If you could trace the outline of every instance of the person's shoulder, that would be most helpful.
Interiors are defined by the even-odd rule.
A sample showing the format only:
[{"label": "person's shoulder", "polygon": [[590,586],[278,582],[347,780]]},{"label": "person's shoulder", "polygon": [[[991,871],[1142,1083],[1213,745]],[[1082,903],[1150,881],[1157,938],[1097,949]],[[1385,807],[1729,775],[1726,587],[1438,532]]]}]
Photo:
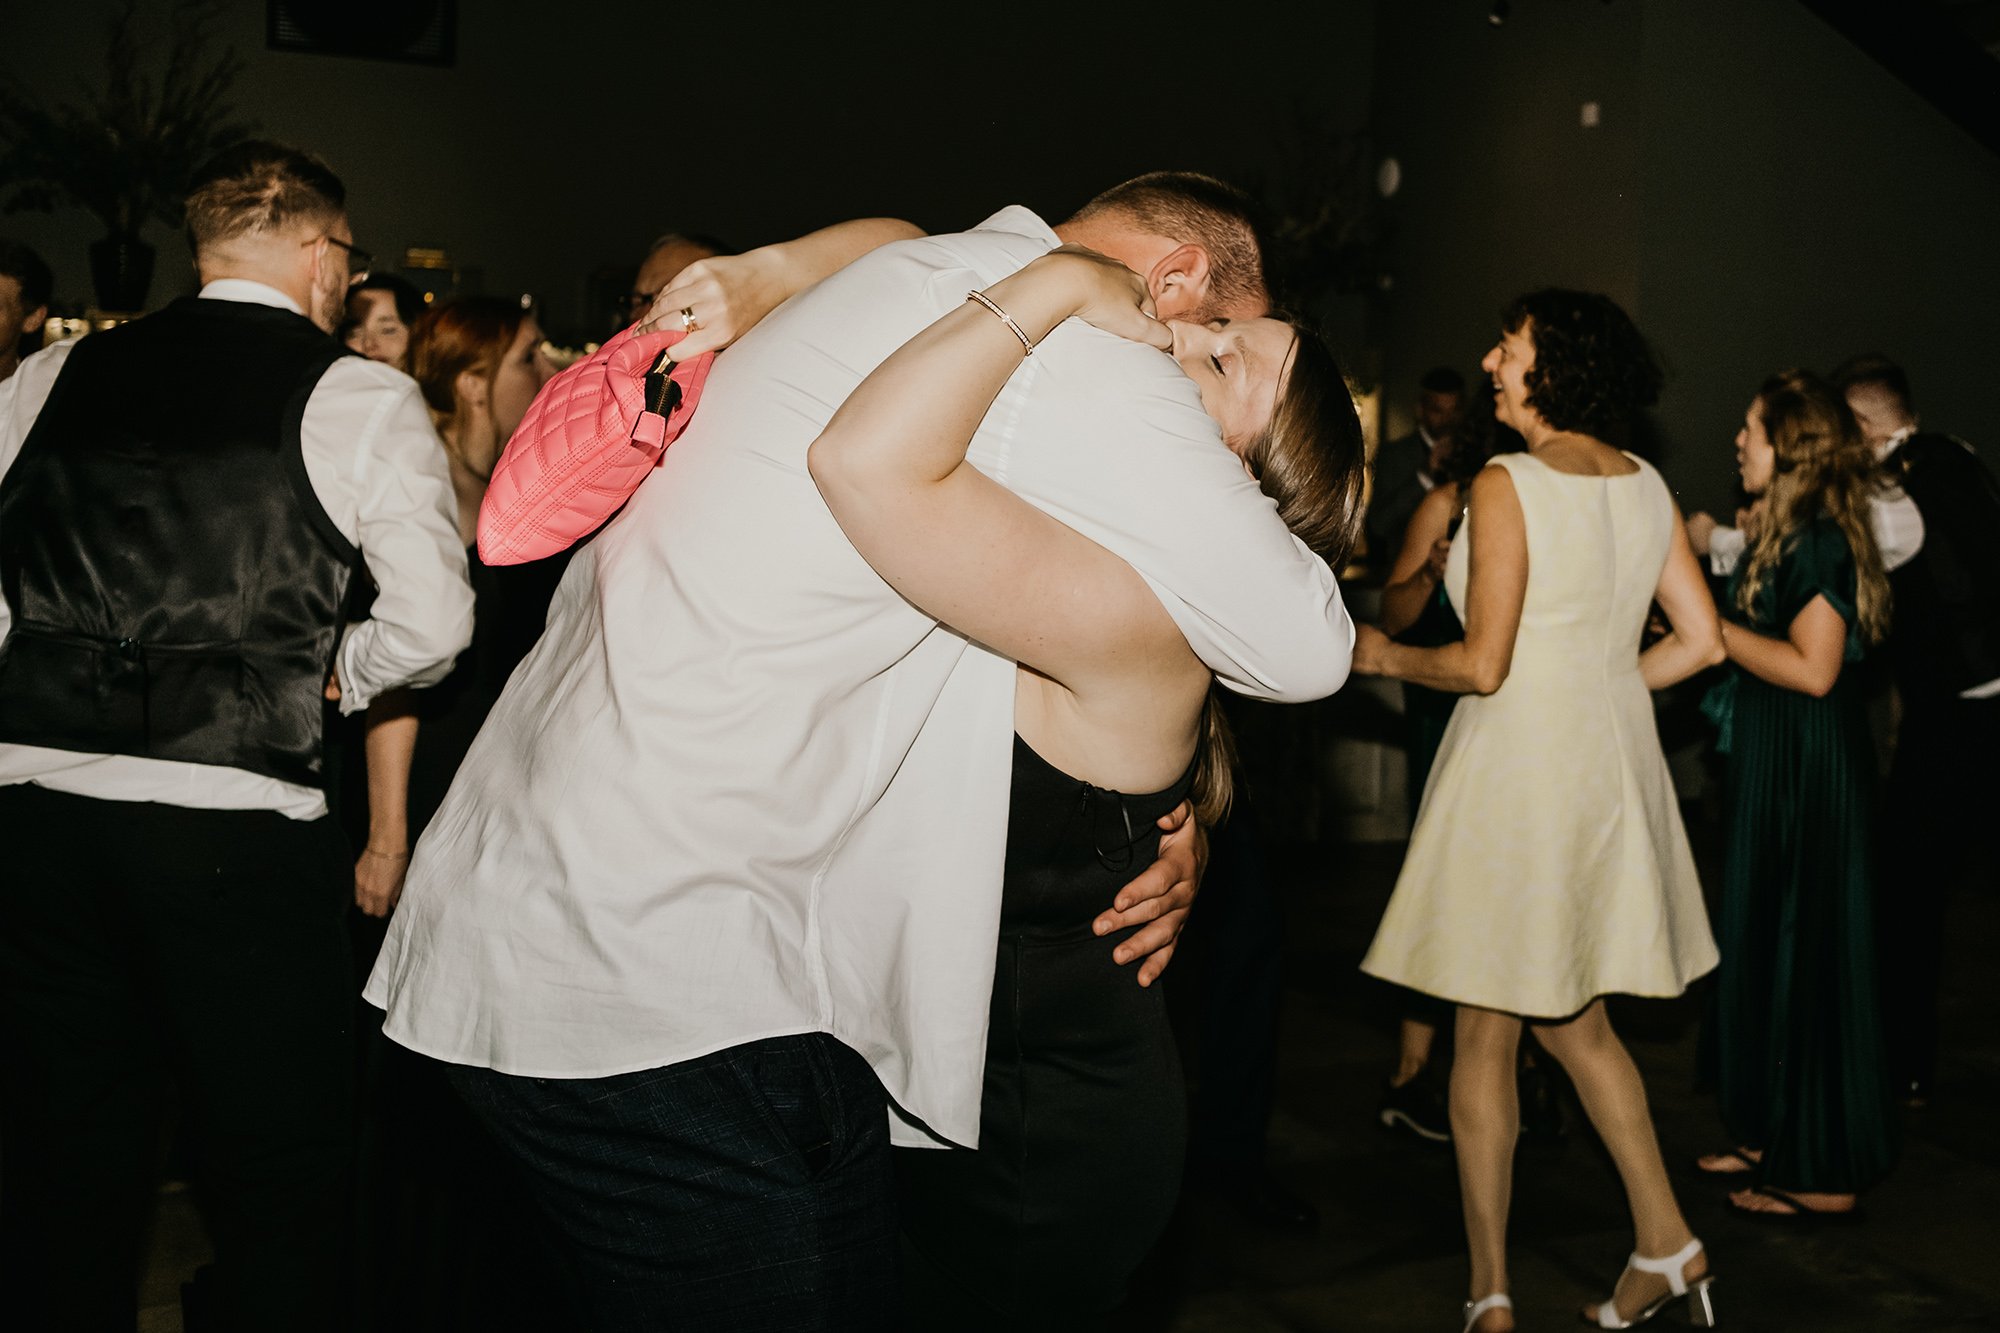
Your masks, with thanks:
[{"label": "person's shoulder", "polygon": [[1511,497],[1518,505],[1520,490],[1516,481],[1517,473],[1526,474],[1531,472],[1529,456],[1523,452],[1494,455],[1473,477],[1468,486],[1469,499],[1475,506],[1484,501],[1488,508],[1502,497]]},{"label": "person's shoulder", "polygon": [[1417,513],[1421,515],[1438,515],[1447,516],[1460,508],[1465,503],[1465,494],[1469,491],[1470,483],[1445,481],[1439,484],[1424,494],[1417,506]]},{"label": "person's shoulder", "polygon": [[320,382],[322,387],[336,388],[345,391],[404,395],[421,393],[416,383],[408,374],[387,364],[350,353],[336,357],[327,367]]},{"label": "person's shoulder", "polygon": [[1835,517],[1823,510],[1804,523],[1793,540],[1786,557],[1807,568],[1825,569],[1855,562],[1855,555],[1847,535]]}]

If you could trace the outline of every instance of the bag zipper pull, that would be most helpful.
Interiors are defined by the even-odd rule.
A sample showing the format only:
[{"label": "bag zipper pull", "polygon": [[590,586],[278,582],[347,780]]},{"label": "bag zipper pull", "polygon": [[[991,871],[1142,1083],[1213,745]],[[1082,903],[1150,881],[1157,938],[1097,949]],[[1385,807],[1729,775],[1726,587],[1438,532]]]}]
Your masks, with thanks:
[{"label": "bag zipper pull", "polygon": [[646,405],[634,425],[630,442],[635,447],[664,453],[667,419],[681,401],[681,386],[670,377],[675,364],[667,350],[663,350],[644,377]]}]

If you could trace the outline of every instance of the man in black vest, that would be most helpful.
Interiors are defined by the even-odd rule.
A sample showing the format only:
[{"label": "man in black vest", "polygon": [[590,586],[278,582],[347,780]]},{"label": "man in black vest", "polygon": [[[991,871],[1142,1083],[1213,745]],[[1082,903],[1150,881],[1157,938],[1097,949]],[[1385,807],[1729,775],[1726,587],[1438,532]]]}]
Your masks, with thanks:
[{"label": "man in black vest", "polygon": [[[139,321],[31,356],[0,389],[0,839],[8,860],[0,922],[0,1032],[6,1042],[0,1248],[9,1318],[35,1330],[133,1328],[139,1250],[153,1182],[163,1075],[199,1129],[201,1185],[217,1257],[215,1303],[223,1327],[258,1331],[335,1329],[344,1306],[352,984],[344,916],[356,882],[321,791],[322,694],[353,711],[387,688],[435,683],[470,637],[471,601],[444,457],[413,381],[342,351],[330,337],[357,264],[340,181],[315,157],[254,142],[226,152],[199,175],[186,206],[201,292]],[[363,554],[379,589],[371,619],[342,634],[342,600]]]},{"label": "man in black vest", "polygon": [[1832,374],[1894,485],[1872,507],[1895,599],[1887,655],[1902,707],[1889,783],[1879,931],[1891,1061],[1899,1086],[1913,1105],[1929,1098],[1937,1053],[1937,996],[1946,903],[1952,890],[1968,884],[1994,885],[1996,870],[1990,823],[2000,804],[2000,643],[2000,486],[1965,441],[1920,429],[1905,373],[1885,357],[1869,355],[1850,359]]}]

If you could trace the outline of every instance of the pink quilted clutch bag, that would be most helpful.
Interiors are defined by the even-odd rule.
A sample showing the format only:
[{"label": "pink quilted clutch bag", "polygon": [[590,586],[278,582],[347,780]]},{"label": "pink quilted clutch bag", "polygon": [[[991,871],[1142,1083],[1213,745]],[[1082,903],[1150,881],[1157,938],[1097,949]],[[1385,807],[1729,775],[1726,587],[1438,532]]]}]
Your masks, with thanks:
[{"label": "pink quilted clutch bag", "polygon": [[478,552],[487,565],[519,564],[557,554],[597,529],[628,500],[691,418],[715,355],[709,352],[669,368],[661,363],[662,352],[686,335],[679,329],[640,335],[628,328],[604,344],[597,352],[560,373],[543,388],[508,443],[492,475],[478,517]]}]

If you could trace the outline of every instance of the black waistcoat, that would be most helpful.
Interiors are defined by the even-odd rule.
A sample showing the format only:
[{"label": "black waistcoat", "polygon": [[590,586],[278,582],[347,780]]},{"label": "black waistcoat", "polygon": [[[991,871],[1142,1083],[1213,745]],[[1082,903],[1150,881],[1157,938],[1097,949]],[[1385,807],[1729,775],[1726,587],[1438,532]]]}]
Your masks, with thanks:
[{"label": "black waistcoat", "polygon": [[2000,677],[2000,485],[1967,445],[1947,435],[1924,433],[1907,439],[1890,458],[1889,467],[1922,515],[1924,533],[1919,555],[1890,574],[1894,605],[1888,654],[1899,686],[1909,704],[1944,698]]},{"label": "black waistcoat", "polygon": [[233,767],[304,785],[319,785],[321,769],[322,693],[341,625],[341,605],[358,554],[318,503],[304,470],[299,433],[307,397],[342,349],[309,320],[285,310],[240,302],[188,298],[134,323],[88,337],[71,352],[15,463],[0,484],[0,584],[14,620],[0,651],[0,741]]}]

